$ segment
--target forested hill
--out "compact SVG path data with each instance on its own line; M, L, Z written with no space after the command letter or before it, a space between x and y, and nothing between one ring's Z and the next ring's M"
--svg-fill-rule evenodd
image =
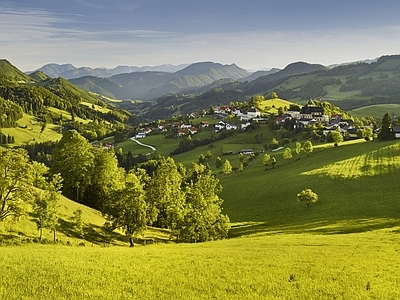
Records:
M140 122L139 118L124 110L116 107L107 102L104 98L93 93L85 91L62 78L51 78L40 72L36 72L29 76L25 74L6 60L0 60L0 109L2 117L0 121L0 129L3 127L14 127L18 126L18 120L22 118L24 114L34 117L34 123L42 123L44 129L47 124L55 124L61 127L65 130L70 129L75 129L90 139L105 136L115 130L113 124L120 124L131 123L136 124Z
M204 87L195 94L195 90L185 90L196 95L169 95L165 97L158 98L151 107L147 106L145 116L151 119L161 116L166 117L177 112L178 106L182 113L190 108L194 111L208 108L212 105L228 104L233 101L249 101L252 96L261 95L268 97L273 92L277 92L281 98L297 102L304 102L311 98L331 102L345 110L351 110L355 108L376 104L400 104L400 54L391 56L383 56L374 62L360 62L342 65L330 69L321 65L299 62L291 64L282 70L248 81L242 82L238 81L222 82L218 85L209 85L212 90L208 91ZM225 98L227 94L234 95L230 101Z
M189 89L195 90L211 84L222 79L238 80L245 77L248 77L251 73L241 68L234 64L230 65L223 65L218 63L208 62L195 63L181 70L174 73L154 71L125 73L112 76L107 79L90 76L69 80L73 83L83 88L100 93L100 94L118 99L140 99L144 100L157 98L172 93L177 94Z

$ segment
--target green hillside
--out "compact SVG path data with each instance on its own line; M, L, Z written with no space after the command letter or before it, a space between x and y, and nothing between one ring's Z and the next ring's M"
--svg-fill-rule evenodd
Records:
M314 152L308 155L301 151L299 158L294 151L294 142L287 145L292 148L293 158L288 161L283 160L283 151L266 152L278 160L275 168L266 168L262 162L262 153L250 162L242 172L234 172L230 176L218 175L223 186L224 212L228 214L232 222L240 224L231 229L231 235L235 236L253 232L295 231L314 230L322 232L347 232L345 224L352 223L352 230L368 230L373 228L388 227L398 223L400 212L395 186L400 170L400 141L385 142L357 140L341 143L337 148L331 143L314 145ZM226 155L230 152L234 153L241 149L253 149L258 152L263 150L263 144L257 144L255 138L256 134L261 137L266 144L274 137L265 125L250 133L244 133L207 145L198 147L188 152L173 156L174 160L187 166L193 161L198 162L198 157L209 152L213 155L207 162L217 175L220 171L215 168L215 159L219 156L223 160L228 159L233 167L239 167L240 162L237 154ZM174 139L166 139L161 135L153 135L140 140L144 143L156 147L158 154L167 155L178 141ZM320 200L309 208L298 202L296 195L306 188L310 188L319 195ZM149 149L138 145L128 140L126 146L120 145L125 151L130 143L135 154L149 153Z
M116 107L104 97L84 90L61 78L52 79L40 71L32 73L30 77L19 70L6 60L0 60L0 106L2 117L0 123L0 128L3 133L13 138L12 145L20 145L33 141L40 142L48 140L59 140L61 132L74 128L88 139L93 140L107 136L116 130L114 126L119 128L140 123L140 118L133 115L127 111Z
M348 112L353 116L361 119L363 117L372 116L376 118L382 118L382 116L387 112L391 113L389 114L399 116L400 114L400 104L378 104L380 105L375 105L367 106L351 110L351 111Z

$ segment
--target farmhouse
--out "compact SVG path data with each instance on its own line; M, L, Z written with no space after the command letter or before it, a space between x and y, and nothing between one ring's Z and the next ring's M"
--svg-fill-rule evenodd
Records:
M240 153L247 155L252 154L254 154L254 149L242 149L238 151L237 150L237 154L241 154Z
M142 132L138 133L137 133L135 137L137 139L146 137L146 133Z
M392 126L392 130L394 134L396 139L399 139L400 137L400 126Z

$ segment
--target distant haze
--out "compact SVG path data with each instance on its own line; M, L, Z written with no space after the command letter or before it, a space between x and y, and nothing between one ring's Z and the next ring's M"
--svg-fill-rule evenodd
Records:
M69 64L79 67L97 68L101 66L111 69L121 65L144 67L167 64L178 65L204 61L212 61L227 64L234 64L251 71L273 68L283 68L291 62L298 61L328 65L375 58L383 55L398 54L400 47L400 1L394 0L377 1L363 0L326 2L318 0L290 0L274 1L270 0L230 1L193 1L173 0L169 1L87 0L55 1L31 0L4 1L0 5L0 31L1 57L11 61L23 71L35 70L48 63Z

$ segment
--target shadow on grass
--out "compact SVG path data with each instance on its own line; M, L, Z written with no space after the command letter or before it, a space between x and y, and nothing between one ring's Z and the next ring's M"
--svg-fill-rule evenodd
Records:
M76 231L74 222L68 221L64 219L60 218L59 221L59 226L58 231L69 237L80 239L84 242L86 241L90 243L101 245L102 244L115 245L128 242L125 236L117 232L110 232L106 230L101 226L90 224L84 226L82 234Z
M400 219L357 219L353 220L325 221L327 220L308 223L289 225L284 224L280 225L274 225L263 222L242 222L233 224L229 232L229 237L233 238L251 235L266 234L277 234L281 233L292 234L308 233L315 234L342 234L359 233L377 230L393 228L392 232L400 232L398 228L400 225Z

